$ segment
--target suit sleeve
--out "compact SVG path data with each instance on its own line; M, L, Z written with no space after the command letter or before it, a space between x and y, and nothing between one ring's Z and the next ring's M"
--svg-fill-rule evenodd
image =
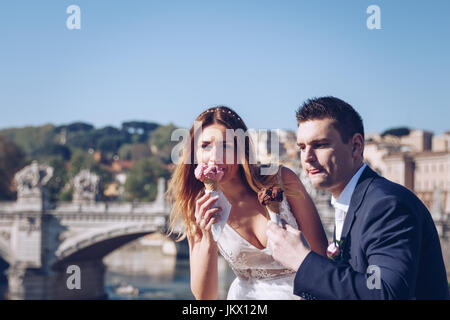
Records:
M301 296L309 295L321 299L408 299L413 296L416 276L418 268L417 259L420 245L421 231L419 227L416 215L405 205L401 204L397 199L386 197L376 203L368 213L362 226L361 246L369 266L375 266L379 272L379 281L374 283L372 273L359 273L352 269L351 265L345 262L337 263L331 260L311 252L302 263L296 275L294 283L294 294Z

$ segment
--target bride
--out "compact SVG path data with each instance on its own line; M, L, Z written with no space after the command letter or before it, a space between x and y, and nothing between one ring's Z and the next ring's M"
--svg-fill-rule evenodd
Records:
M177 166L169 184L168 193L174 203L171 215L171 225L172 229L182 217L185 227L185 233L181 239L187 237L189 245L191 289L196 299L218 299L218 250L227 261L237 277L230 286L227 299L299 299L293 293L293 282L297 270L287 269L272 258L266 235L268 216L267 208L258 202L257 193L263 188L278 186L284 190L284 197L281 207L281 217L291 226L302 231L311 249L322 255L326 256L327 239L318 214L312 201L296 174L283 166L275 175L262 175L258 166L251 163L251 149L248 135L245 136L245 146L237 146L241 141L235 137L227 137L226 129L247 131L247 127L242 120L232 109L221 106L206 110L196 118L202 127L193 126L190 131L190 140L183 150L183 160ZM211 226L217 221L221 208L211 208L218 198L204 192L204 184L194 177L195 163L215 162L224 172L223 178L219 183L219 188L231 205L228 221L225 225L217 242L212 238Z

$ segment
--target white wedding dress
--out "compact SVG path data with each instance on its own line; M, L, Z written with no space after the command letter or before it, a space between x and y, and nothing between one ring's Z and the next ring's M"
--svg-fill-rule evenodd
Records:
M227 223L224 227L221 235L217 242L220 253L227 261L237 277L232 283L228 292L227 299L232 300L294 300L301 299L293 294L293 283L296 273L295 271L288 269L273 259L269 246L262 250L257 248L246 240ZM281 218L294 228L299 229L296 220L292 213L288 202L284 196L281 207Z

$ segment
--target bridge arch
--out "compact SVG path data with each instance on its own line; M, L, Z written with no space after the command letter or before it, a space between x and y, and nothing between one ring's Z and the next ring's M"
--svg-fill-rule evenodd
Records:
M58 269L72 262L95 260L100 260L111 252L128 243L148 234L155 233L167 234L167 228L157 227L151 223L144 223L129 223L116 225L101 229L88 231L67 239L60 244L55 253L54 259L50 264L51 269ZM177 250L184 246L176 242ZM181 255L185 257L185 249Z

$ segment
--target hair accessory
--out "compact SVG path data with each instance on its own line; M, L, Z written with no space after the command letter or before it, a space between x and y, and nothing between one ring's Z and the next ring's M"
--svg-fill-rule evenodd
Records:
M241 118L236 115L238 114L236 114L230 110L225 111L230 115L235 118L239 121L241 121ZM200 116L210 112L220 111L220 108L211 108L203 112Z

